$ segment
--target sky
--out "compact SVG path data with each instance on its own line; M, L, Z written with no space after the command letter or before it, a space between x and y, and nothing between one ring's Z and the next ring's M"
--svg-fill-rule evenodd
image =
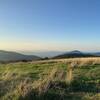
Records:
M65 51L73 50L92 51L100 51L100 4L100 0L0 0L0 49L3 50L24 51Z

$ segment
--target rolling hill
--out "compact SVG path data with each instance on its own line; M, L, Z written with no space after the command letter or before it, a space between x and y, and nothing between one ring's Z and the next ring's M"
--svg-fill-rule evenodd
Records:
M0 62L4 62L15 61L23 61L21 60L25 61L36 60L42 59L40 57L33 55L26 55L15 52L6 51L0 50Z
M76 50L68 52L67 52L63 54L53 57L55 59L66 58L70 58L83 57L99 57L100 55L100 53L99 52L93 53L89 53L83 52Z

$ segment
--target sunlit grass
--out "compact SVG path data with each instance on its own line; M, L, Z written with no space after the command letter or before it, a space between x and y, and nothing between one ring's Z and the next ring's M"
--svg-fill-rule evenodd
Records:
M4 64L0 64L0 100L44 100L62 100L60 99L67 100L65 99L72 100L94 100L94 98L96 98L95 100L99 100L100 98L100 94L99 96L100 90L100 58L80 58L82 59L76 58L78 59L69 59L53 60L41 61L22 63L24 62L14 63Z

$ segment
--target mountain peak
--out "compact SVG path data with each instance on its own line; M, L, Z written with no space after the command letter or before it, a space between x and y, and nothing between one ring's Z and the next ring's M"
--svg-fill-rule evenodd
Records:
M73 51L69 52L71 53L83 53L81 51L75 50Z

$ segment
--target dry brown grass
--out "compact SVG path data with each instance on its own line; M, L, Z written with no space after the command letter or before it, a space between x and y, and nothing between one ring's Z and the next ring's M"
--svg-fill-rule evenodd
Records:
M66 59L61 61L66 62L66 64L70 64L71 67L78 67L91 65L100 64L100 57L97 57L93 58L80 58Z
M47 92L53 80L55 79L57 71L57 68L54 68L50 73L48 76L46 76L44 80L39 79L41 80L35 82L36 84L35 85L35 89L39 92L39 96L40 95L46 92Z
M30 92L31 94L32 89L33 89L31 80L29 79L31 78L27 78L19 84L17 88L18 93L23 97L27 96Z
M74 58L72 59L67 59L51 60L41 61L37 62L39 61L34 62L35 63L40 64L42 64L46 62L46 64L49 64L53 62L54 63L60 63L58 64L54 64L54 66L50 65L52 67L48 68L47 69L48 65L46 68L46 71L44 68L43 71L45 75L42 77L43 72L42 74L41 72L40 77L41 75L40 79L32 81L32 79L26 77L18 73L16 73L18 72L13 70L7 69L5 70L3 74L0 75L2 75L1 78L2 81L0 81L0 87L3 91L3 92L7 93L7 95L12 95L8 93L10 92L6 92L6 91L10 91L9 89L12 89L12 91L15 91L14 94L17 94L23 97L24 98L28 95L34 90L34 91L38 92L39 97L40 95L45 93L49 90L51 85L55 85L57 81L58 82L62 82L60 81L62 80L66 81L67 84L70 84L74 77L73 74L74 69L78 67L82 67L84 66L88 67L88 65L91 65L100 64L100 58ZM60 65L63 64L65 65L67 70L62 69L57 65ZM63 95L64 94L61 89L61 93L59 94ZM97 95L95 96L99 98L100 96ZM57 89L60 89L58 85ZM88 96L88 94L86 98L89 98ZM95 98L96 97L92 97L90 98ZM4 85L5 87L5 88L3 87ZM55 88L56 87L52 86L53 87ZM32 62L29 63L33 63L33 62ZM11 82L12 80L12 84ZM6 89L7 87L8 89ZM94 99L90 99L92 100Z

